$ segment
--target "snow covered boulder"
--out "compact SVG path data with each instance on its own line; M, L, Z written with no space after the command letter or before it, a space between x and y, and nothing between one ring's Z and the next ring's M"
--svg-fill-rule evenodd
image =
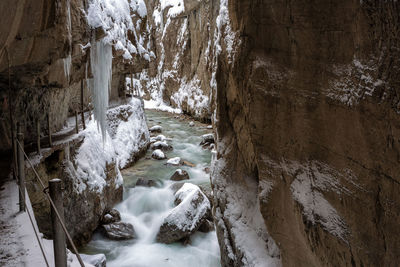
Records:
M194 127L195 125L195 124L192 120L189 124L190 127Z
M155 150L152 154L152 158L159 160L167 159L166 158L166 157L162 150L159 149Z
M160 125L156 125L152 127L148 130L152 133L161 133L162 131L162 127Z
M158 141L159 141L163 142L167 140L167 138L163 135L159 135L155 137L151 137L150 139L150 143L154 143Z
M181 165L182 161L181 163L181 158L179 157L176 157L169 159L166 164L168 165L177 166Z
M190 179L188 174L187 171L181 169L177 169L173 175L171 176L170 180L175 181L180 181Z
M88 255L86 254L80 254L81 257L84 262L92 265L95 267L106 267L106 256L103 254Z
M102 231L105 236L110 239L115 240L124 240L133 239L135 236L133 225L129 223L120 222L116 222L114 223L107 224L101 226Z
M189 236L196 231L204 222L211 212L211 208L210 203L206 196L202 192L198 186L190 183L185 183L175 194L175 208L171 210L164 220L161 226L156 238L158 242L169 244L180 240Z
M167 143L168 142L162 141L157 141L151 145L151 149L154 150L159 149L164 151L168 151L173 149L172 146Z

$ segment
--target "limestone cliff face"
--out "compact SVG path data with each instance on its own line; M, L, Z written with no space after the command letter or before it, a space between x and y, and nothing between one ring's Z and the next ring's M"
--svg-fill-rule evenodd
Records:
M277 265L290 266L395 266L400 260L400 235L397 229L400 218L400 164L400 100L399 96L400 54L399 1L320 1L311 3L304 1L220 1L227 9L230 18L221 28L221 53L213 61L218 66L217 75L215 124L217 131L217 153L212 174L216 207L217 230L220 242L224 266L263 266L258 259ZM242 229L251 229L259 246L250 247L241 233ZM230 50L227 36L237 36Z
M134 76L139 80L139 86L144 92L146 99L150 100L163 101L165 104L180 108L183 112L187 113L200 120L211 120L211 110L210 106L211 92L210 82L211 78L211 63L212 43L214 32L216 7L214 1L207 0L203 1L193 0L178 1L173 5L163 6L162 1L146 1L148 13L148 26L152 41L152 50L156 56L150 63L149 68Z

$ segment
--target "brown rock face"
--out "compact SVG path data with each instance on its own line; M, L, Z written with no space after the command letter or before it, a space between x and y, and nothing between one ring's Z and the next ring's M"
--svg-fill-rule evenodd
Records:
M396 266L400 259L400 235L397 229L400 219L400 138L400 100L399 96L400 56L399 2L367 1L320 1L311 3L304 1L229 1L228 7L230 22L221 28L222 36L228 36L226 28L231 28L233 36L237 37L231 54L226 38L221 41L222 52L214 61L218 65L216 98L217 158L212 175L213 181L217 231L221 247L223 266L255 266L257 257L238 235L238 227L241 220L253 229L261 229L259 240L269 257L280 260L284 266ZM232 208L235 201L237 206L256 206L251 218L244 207L239 214ZM264 228L255 222L256 216L261 216ZM279 247L279 252L273 249L273 242Z

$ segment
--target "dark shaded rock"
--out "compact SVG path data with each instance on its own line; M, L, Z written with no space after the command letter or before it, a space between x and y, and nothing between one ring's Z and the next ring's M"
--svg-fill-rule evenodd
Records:
M214 135L212 134L206 134L202 136L202 140L200 144L201 146L205 145L209 145L214 143L215 142L214 137Z
M180 181L190 179L189 175L187 171L181 169L177 169L171 177L170 180L176 181Z
M206 219L201 225L198 230L199 231L205 233L207 233L213 231L215 229L214 222L212 220Z
M123 222L117 222L109 224L103 225L100 228L102 229L102 233L108 238L114 240L125 240L132 239L136 236L135 235L134 229L132 224Z
M213 195L211 185L207 184L202 184L204 185L199 185L200 190L205 194L207 198L210 202L211 206L213 206Z
M157 185L155 181L150 179L139 178L136 183L136 186L153 187L155 187Z
M119 211L115 209L109 210L111 211L106 212L101 221L101 224L108 224L121 221L121 217Z

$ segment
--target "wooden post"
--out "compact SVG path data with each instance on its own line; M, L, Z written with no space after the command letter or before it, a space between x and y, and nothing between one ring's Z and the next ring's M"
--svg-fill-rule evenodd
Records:
M58 218L54 210L53 206L51 206L51 217L53 233L53 242L54 254L55 266L60 267L67 267L66 244L66 238L61 223ZM62 182L61 180L56 178L49 181L49 190L50 196L55 205L56 208L63 222L64 220L63 194L61 186Z
M76 130L76 134L80 133L79 132L78 116L78 115L77 111L75 111L75 115L76 127L75 126Z
M133 75L131 71L130 75L131 85L131 97L133 97Z
M12 126L12 132L13 140L12 138L13 144L13 161L14 177L17 181L18 173L18 163L17 150L18 152L17 145L17 131L14 126L13 128Z
M39 154L41 153L40 149L41 151L40 144L40 123L39 119L36 120L37 136L37 153Z
M85 123L84 112L84 83L82 79L81 82L81 117L83 128L84 129L86 129Z
M20 190L19 197L19 203L20 211L25 211L25 195L21 195L26 193L25 192L25 167L24 152L23 148L24 144L24 138L23 134L21 130L21 126L22 125L18 124L18 133L17 135L18 141L20 145L18 145L18 156L17 154L18 162L18 171L19 177L18 182Z
M47 116L48 131L49 145L51 148L52 146L52 138L51 134L52 135L51 131L50 120L50 113L48 113Z

